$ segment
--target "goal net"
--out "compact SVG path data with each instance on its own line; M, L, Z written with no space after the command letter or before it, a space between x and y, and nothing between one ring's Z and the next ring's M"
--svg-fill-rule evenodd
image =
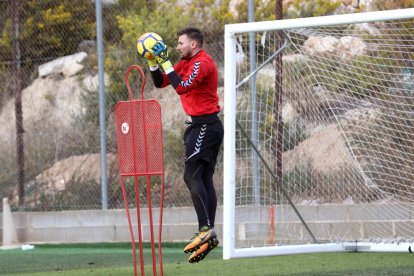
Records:
M326 251L412 251L414 246L414 8L378 12L225 25L225 63L224 214L223 222L224 258Z

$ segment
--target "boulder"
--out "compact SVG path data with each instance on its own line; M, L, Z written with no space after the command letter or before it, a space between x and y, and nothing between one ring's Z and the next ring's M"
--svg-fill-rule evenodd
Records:
M332 36L312 36L307 39L303 45L303 50L307 53L312 55L317 54L322 54L329 53L333 54L335 50L335 48L338 43L338 39Z
M307 39L303 45L303 50L307 53L311 55L322 54L330 54L338 56L341 60L345 62L356 56L364 55L367 50L367 46L359 37L346 36L339 39L335 37L329 36L312 36Z
M67 188L67 184L74 180L82 181L86 182L93 181L96 183L100 183L101 179L101 170L100 163L101 155L96 153L97 154L88 154L76 156L72 156L57 162L51 167L47 169L40 174L36 176L35 181L38 183L43 183L39 186L43 189L39 194L54 194ZM111 179L117 176L118 169L114 170L112 169L114 166L118 166L117 154L107 154L107 174Z
M45 77L49 75L56 74L61 74L65 76L71 76L76 74L83 69L83 64L79 64L87 57L87 53L83 52L78 53L62 57L39 66L38 71L40 77Z
M338 44L336 48L336 51L341 58L342 60L347 61L351 59L352 57L356 56L360 56L365 54L367 49L367 45L363 42L361 38L358 37L346 36L340 39Z

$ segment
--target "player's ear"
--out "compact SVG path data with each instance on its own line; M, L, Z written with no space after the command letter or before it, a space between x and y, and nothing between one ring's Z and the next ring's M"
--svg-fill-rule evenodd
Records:
M198 44L197 41L193 40L191 42L191 48L193 49L197 48Z

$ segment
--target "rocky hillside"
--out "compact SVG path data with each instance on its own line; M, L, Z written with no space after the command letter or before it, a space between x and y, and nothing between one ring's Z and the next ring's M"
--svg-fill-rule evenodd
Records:
M86 75L82 73L83 59L87 58L82 52L44 65L39 68L39 77L28 87L24 89L22 100L23 104L24 124L26 141L30 144L30 138L34 137L47 130L53 129L52 136L44 139L53 139L66 135L72 131L73 121L82 116L85 112L81 97L83 91L90 91L97 94L97 75ZM38 184L33 198L26 200L35 205L40 195L59 193L67 189L66 185L74 179L86 182L91 181L100 183L101 174L100 169L99 141L96 141L96 153L81 155L75 155L62 159L56 160L42 172L35 176L34 181L28 184L28 189L35 183L42 183L41 187ZM344 160L337 160L335 155L332 155L332 149L345 152L346 148L339 139L323 147L317 146L334 132L338 131L334 125L329 128L315 134L285 155L286 170L289 170L290 164L289 160L301 160L305 163L312 162L317 170L325 170L343 165ZM176 133L177 137L181 137L182 128L177 128L186 118L182 110L179 99L171 88L160 90L145 91L146 98L154 98L160 101L162 107L163 121L164 128ZM0 115L0 121L3 131L1 147L1 152L13 151L15 135L14 124L14 101L9 101L3 109ZM118 179L118 157L109 151L107 158L109 179ZM108 119L108 129L109 135L113 135L113 116ZM223 100L223 91L221 87L219 92ZM284 120L290 120L287 116ZM289 60L289 55L285 58ZM83 58L79 59L80 54Z
M88 58L88 54L81 52L39 66L38 77L31 85L23 90L22 97L26 150L32 159L27 164L27 177L34 180L26 185L30 189L38 189L28 201L36 205L42 195L48 194L55 195L69 188L66 185L75 179L85 182L100 183L99 130L90 128L86 125L78 129L74 127L79 119L89 115L83 98L86 92L89 99L95 100L98 107L97 75L88 75L84 69L84 63ZM283 153L284 172L288 174L299 167L310 167L318 173L325 173L349 166L355 162L343 140L343 127L351 128L347 123L347 119L359 122L380 119L371 116L373 108L369 105L363 108L355 104L352 109L347 106L352 99L341 99L343 106L333 106L344 114L342 122L332 121L306 126L306 139ZM168 136L163 138L168 147L175 149L181 148L181 137L186 117L182 110L180 101L171 87L164 89L151 89L151 85L147 85L144 97L157 99L161 103L164 129L168 131ZM354 57L366 54L368 47L361 39L350 37L337 38L330 36L310 36L303 45L303 50L310 55L337 55L345 62ZM283 102L282 118L285 123L300 121L298 109L311 105L318 110L327 110L338 102L325 92L322 87L314 87L294 100ZM15 156L15 119L14 100L10 100L2 108L0 114L0 124L2 132L0 139L0 151L4 159L3 163L14 169L15 160L9 160L8 156ZM113 115L109 115L107 123L108 154L107 158L109 179L118 179L116 148L116 141ZM169 186L178 185L183 188L181 177L174 174L178 171L168 155L166 162L171 172L168 176ZM348 0L340 8L349 11L363 5L369 12L373 1L367 0L354 1ZM301 63L305 57L301 55L284 55L284 63ZM273 69L264 68L259 74L269 74L274 77ZM78 152L76 145L81 143L86 152ZM41 159L41 151L47 151L47 158ZM93 114L94 128L98 125L95 120L98 114ZM220 88L219 93L223 104L223 88ZM368 33L375 31L364 25ZM42 187L33 185L35 182L42 183ZM311 94L312 104L307 100ZM61 153L63 147L69 152ZM120 72L122 81L125 72ZM106 86L110 82L106 76Z

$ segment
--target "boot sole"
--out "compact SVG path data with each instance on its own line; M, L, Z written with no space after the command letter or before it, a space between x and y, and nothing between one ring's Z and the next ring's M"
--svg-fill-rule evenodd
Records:
M208 242L209 245L205 251L190 259L189 260L190 263L197 263L203 260L209 253L212 250L219 244L217 237L216 237L209 239Z

